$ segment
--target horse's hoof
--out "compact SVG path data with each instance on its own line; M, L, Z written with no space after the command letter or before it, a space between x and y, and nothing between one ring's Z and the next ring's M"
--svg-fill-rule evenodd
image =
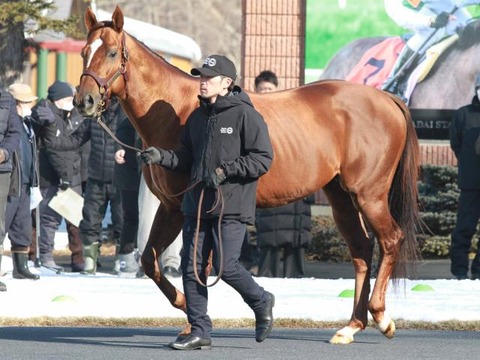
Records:
M377 322L377 327L384 336L390 339L394 337L395 331L396 329L394 321L386 314L385 314L382 320L378 323Z
M339 345L349 344L353 342L354 340L354 334L361 329L359 329L354 328L350 327L347 326L336 332L334 336L328 341L332 344L341 344Z
M392 339L394 337L396 328L393 320L390 320L389 324L388 325L385 329L380 331L385 335L383 336L387 337L388 339Z
M335 344L344 345L352 343L354 339L353 336L346 336L337 332L330 340L329 342L332 344Z

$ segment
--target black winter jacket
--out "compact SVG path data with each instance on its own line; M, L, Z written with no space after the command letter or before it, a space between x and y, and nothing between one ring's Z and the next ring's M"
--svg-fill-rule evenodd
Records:
M475 143L480 135L480 103L478 97L474 96L471 104L460 108L455 113L450 128L450 145L458 160L458 188L468 190L480 190L480 154L476 154L475 149Z
M73 150L77 149L86 143L90 140L90 155L88 161L88 178L107 183L112 182L115 162L114 155L119 146L111 136L93 119L87 118L75 131L64 136L53 137L52 135L48 135L45 142L49 149L60 151ZM114 101L102 115L101 119L114 134L117 130L118 124L128 118L118 102ZM56 124L48 126L45 132L50 134L56 131Z
M186 216L196 216L200 193L204 185L202 181L220 166L224 169L226 180L220 187L224 198L224 217L236 219L253 225L255 214L257 181L259 177L266 173L270 167L273 157L273 151L268 132L267 126L262 117L254 108L247 94L236 86L233 92L225 96L218 96L216 102L212 104L199 97L200 105L188 118L181 140L181 147L174 151L169 151L162 161L162 165L171 169L190 173L190 184L201 182L183 196L182 211ZM201 214L202 218L209 218L220 214L220 206L216 207L214 211L207 213L214 206L217 189L205 188L205 192Z
M129 149L125 149L125 164L119 164L115 163L114 170L114 179L113 183L116 188L127 191L139 191L141 172L141 167L135 151ZM141 141L137 133L127 117L119 123L117 130L116 135L119 140L127 145L133 146L137 148L141 148Z
M12 170L12 159L14 151L18 149L20 144L21 122L16 110L16 103L13 97L7 92L0 90L0 149L3 149L5 154L5 161L0 164L0 173L11 172Z
M48 145L59 141L56 138L73 133L82 123L84 119L74 108L70 113L60 109L48 100L41 100L35 107L41 106L50 108L55 115L55 131L49 131L53 126L38 126L34 126L37 137L39 153L40 187L56 186L60 184L60 180L69 181L73 187L81 184L81 163L80 150L78 147L72 150L65 151L56 149ZM38 119L33 118L35 122Z
M256 213L256 217L257 243L260 248L267 247L283 247L287 246L295 248L302 247L308 247L311 240L311 205L316 200L313 194L305 198L283 206L272 208L258 209Z

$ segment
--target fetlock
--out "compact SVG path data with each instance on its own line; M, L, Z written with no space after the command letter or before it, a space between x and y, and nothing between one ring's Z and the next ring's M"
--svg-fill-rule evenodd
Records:
M18 279L26 279L37 280L41 277L39 275L31 273L28 266L28 249L22 251L12 250L13 270L12 274L13 278Z
M96 273L97 265L97 261L99 253L100 244L99 242L95 242L89 245L84 245L83 250L83 255L85 264L84 269L81 273L84 274L94 274Z

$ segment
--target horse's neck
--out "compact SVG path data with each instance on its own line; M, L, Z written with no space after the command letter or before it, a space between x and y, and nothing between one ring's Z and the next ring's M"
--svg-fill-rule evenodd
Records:
M149 143L156 142L159 146L166 142L172 143L180 132L180 128L185 122L188 116L198 104L197 94L198 90L198 84L194 79L168 63L164 59L150 51L128 35L127 40L127 46L130 56L127 67L127 74L128 78L126 92L121 98L122 105L141 137ZM145 122L151 123L155 121L158 125L153 132L149 130L150 126L138 125Z

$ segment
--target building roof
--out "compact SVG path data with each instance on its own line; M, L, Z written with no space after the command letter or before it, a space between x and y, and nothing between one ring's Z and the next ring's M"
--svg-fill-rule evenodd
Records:
M162 27L124 16L124 30L143 43L151 49L162 53L180 57L194 61L199 61L202 56L200 46L191 38L185 35L166 29ZM75 40L68 38L62 33L58 33L51 31L41 31L35 35L33 39L43 47L53 50L76 51L82 48L85 41L81 40ZM55 0L56 10L49 14L44 14L56 19L67 19L71 14L71 1L63 1ZM113 13L93 7L97 20L102 21L111 19ZM29 24L33 29L36 24Z
M148 23L124 16L124 30L142 42L152 50L158 51L197 61L201 59L202 55L200 47L193 39L185 35ZM98 21L106 20L110 20L112 13L97 8L95 12Z

